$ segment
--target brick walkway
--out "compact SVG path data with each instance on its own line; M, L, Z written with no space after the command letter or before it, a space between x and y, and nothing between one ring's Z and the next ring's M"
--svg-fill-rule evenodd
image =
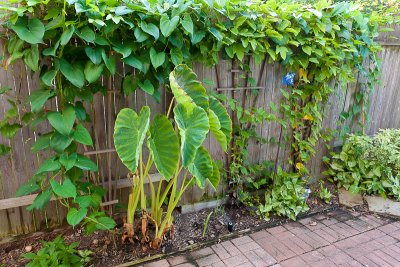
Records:
M161 267L174 266L178 267L207 266L217 267L246 266L319 266L327 267L332 266L400 266L400 221L368 214L362 214L342 210L338 210L324 215L320 215L268 229L220 243L200 250L146 264L145 267Z

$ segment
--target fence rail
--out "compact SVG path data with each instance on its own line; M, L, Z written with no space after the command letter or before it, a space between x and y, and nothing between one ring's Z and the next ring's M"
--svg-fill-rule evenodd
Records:
M95 94L92 104L86 104L86 109L93 121L87 124L95 143L92 149L81 147L81 151L99 164L99 172L90 178L110 190L102 205L119 202L126 202L131 181L126 178L128 171L118 159L114 149L112 134L116 116L123 107L131 107L138 111L145 105L151 106L153 115L166 112L171 96L168 92L163 91L160 103L156 103L151 97L138 90L132 95L127 97L120 93L121 77L115 76L110 81L104 80L105 83L111 83L112 87L105 95ZM5 140L0 135L0 143L7 144L13 148L10 156L2 157L0 161L0 238L9 235L27 233L48 226L59 224L65 218L66 210L53 201L45 211L28 213L25 206L30 204L34 196L15 198L16 189L31 177L47 153L32 154L30 148L40 134L45 133L52 128L47 124L43 124L34 130L25 127L20 130L13 141ZM249 76L239 70L237 62L221 60L217 66L210 68L194 63L194 70L200 81L210 80L213 85L208 88L225 95L240 100L244 106L264 107L268 112L274 112L279 119L282 115L271 110L270 103L279 104L283 97L280 91L284 68L277 63L271 64L264 61L257 67L251 57L247 55L251 71ZM400 52L400 42L390 36L400 37L400 27L396 27L394 32L382 34L379 39L384 47L379 56L382 60L382 83L372 95L366 134L373 134L380 128L400 128ZM277 140L266 144L251 142L248 149L251 161L256 162L263 160L273 161L279 164L284 164L289 156L290 144L283 141L281 125L275 122L269 123L265 122L256 129L257 133L267 140ZM25 101L29 94L39 86L38 76L30 74L22 63L18 63L7 70L0 69L0 86L11 86L13 95L18 99L19 112L29 108ZM339 116L342 111L348 111L351 106L358 83L356 82L341 88L337 87L324 108L325 118L323 122L324 128L337 129ZM202 190L196 187L191 188L183 195L182 204L192 203L221 196L224 185L222 181L219 191L215 192L210 186ZM322 141L317 144L316 155L308 165L314 177L320 177L324 167L321 158L327 154L327 149ZM219 147L213 137L209 136L204 143L214 159L226 163L227 155ZM9 105L4 96L0 96L0 118L3 117ZM121 63L118 66L118 72L122 74L133 71ZM57 98L46 104L48 109L57 109ZM250 86L247 79L250 75L258 84ZM160 178L153 168L153 178L157 182ZM0 56L4 51L4 44L0 42Z

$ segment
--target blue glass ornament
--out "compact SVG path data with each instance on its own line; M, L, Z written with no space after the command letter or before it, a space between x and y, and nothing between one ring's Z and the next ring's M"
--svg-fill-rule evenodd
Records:
M297 73L292 72L289 72L283 77L282 82L283 84L289 86L293 86L294 84L294 78L296 74Z

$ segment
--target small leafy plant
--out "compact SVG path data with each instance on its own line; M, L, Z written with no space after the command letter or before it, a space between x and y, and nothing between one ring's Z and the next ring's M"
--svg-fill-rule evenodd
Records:
M135 236L135 228L141 229L141 242L150 244L151 248L159 248L164 235L168 232L173 235L173 220L172 213L186 189L194 183L203 189L207 181L216 189L219 183L220 177L219 168L202 145L210 131L225 151L231 138L232 124L229 116L225 108L216 98L207 95L205 88L196 79L196 75L185 65L178 65L169 76L170 84L174 98L166 115L159 114L155 116L152 123L150 123L150 108L146 106L142 108L139 114L129 108L121 110L116 119L114 135L114 141L117 153L121 160L133 174L133 187L129 199L127 216L125 226L126 232L122 238L132 241ZM149 172L153 163L162 177L156 189L150 177ZM147 196L144 191L144 180L149 179L150 191L150 212L147 211ZM134 215L139 203L142 216L136 227ZM146 138L150 154L145 161L143 154L143 143ZM154 224L155 230L154 238L149 238L148 223ZM172 123L169 117L175 99L176 105L173 110L174 118ZM168 201L166 211L162 208L164 201ZM164 180L167 184L164 190L162 186Z
M320 185L319 197L326 203L329 204L331 202L332 194L328 189L329 188L324 187L322 183Z
M65 244L64 240L61 236L57 236L53 241L45 242L43 241L41 242L43 246L37 253L32 252L26 253L22 256L30 262L25 265L28 267L41 267L46 266L50 267L67 266L78 267L83 266L90 261L90 256L92 252L88 250L77 250L76 248L79 244L77 241L69 245Z
M369 194L378 194L384 197L388 195L400 201L400 129L388 129L380 130L375 136L365 136L349 135L342 148L341 152L333 154L332 159L329 163L330 169L326 172L338 186L355 193L359 192Z
M305 183L299 174L285 172L279 167L275 176L274 177L274 184L265 193L265 202L259 205L257 214L267 217L272 213L282 216L285 216L295 221L299 213L308 211L309 209L306 203L306 198Z

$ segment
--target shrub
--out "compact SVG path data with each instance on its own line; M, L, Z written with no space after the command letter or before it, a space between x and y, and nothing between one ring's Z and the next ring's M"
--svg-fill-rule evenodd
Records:
M25 266L29 267L33 267L52 266L56 267L61 266L71 266L75 267L82 266L90 260L90 255L92 252L88 250L76 250L76 248L79 244L77 241L69 245L65 244L64 240L61 236L57 236L53 241L46 242L42 241L43 247L36 253L30 252L23 255L23 257L31 261Z
M353 192L359 192L369 194L379 194L384 197L388 195L400 200L400 129L386 129L371 137L363 135L362 136L350 135L345 142L340 153L334 154L330 163L330 168L327 172L337 184L337 185Z

